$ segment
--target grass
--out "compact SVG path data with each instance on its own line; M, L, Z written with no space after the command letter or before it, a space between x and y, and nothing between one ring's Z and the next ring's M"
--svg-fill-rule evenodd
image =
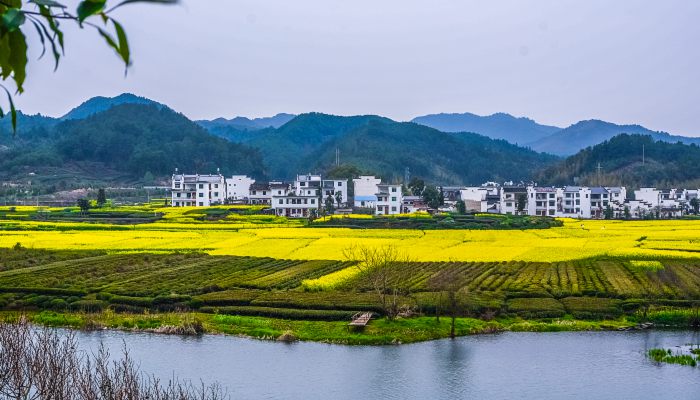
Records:
M696 367L699 360L700 362L700 357L695 357L691 354L683 354L679 352L675 353L670 349L653 348L649 350L647 354L649 358L653 360L658 363L665 363L683 365L687 366Z

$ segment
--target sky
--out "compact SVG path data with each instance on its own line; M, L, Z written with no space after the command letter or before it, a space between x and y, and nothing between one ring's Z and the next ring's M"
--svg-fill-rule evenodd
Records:
M31 53L26 92L15 99L24 112L58 116L93 96L114 96L126 91L160 101L193 119L269 116L280 112L299 113L315 111L341 115L377 114L401 121L429 113L468 112L484 115L500 112L529 117L541 123L564 127L583 119L601 119L618 123L637 123L655 130L700 137L700 45L700 2L692 0L641 1L637 0L504 0L500 1L440 0L183 0L176 6L133 4L122 8L112 15L124 25L131 43L134 62L125 77L123 64L94 31L66 26L66 54L56 73L48 56L38 62L39 40L29 32Z

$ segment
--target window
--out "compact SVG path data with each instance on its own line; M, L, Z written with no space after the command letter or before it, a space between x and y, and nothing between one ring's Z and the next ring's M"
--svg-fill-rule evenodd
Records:
M214 197L218 197L219 196L219 192L214 192Z
M181 197L181 193L178 192L176 197L179 197L177 198Z
M549 215L553 215L555 214L555 210L551 209L549 211Z
M396 197L392 197L391 200L392 201L394 202L398 200L397 199Z
M549 201L549 206L551 207L555 206L555 201Z
M391 190L391 192L395 193L396 191L396 187L392 187Z
M340 187L342 186L342 182L338 181L340 182L337 182L337 186Z
M580 201L578 198L575 202L576 205L580 205Z
M205 204L203 202L199 202L199 206L203 206Z
M204 185L203 184L199 184L199 188L202 189L204 188Z
M281 190L278 190L278 195L281 195L282 194Z
M217 184L215 184L214 187L217 188L220 186Z
M264 191L263 190L262 195L266 195L266 191Z
M394 206L392 206L391 209L392 212L395 212L396 211L396 207Z
M203 193L200 192L198 195L198 197L202 198L203 197Z
M554 198L555 197L554 193L550 193L549 196L549 198Z
M279 204L283 204L283 199L279 199L279 203L278 201Z
M315 204L315 199L311 199L310 202L311 204Z
M306 199L304 199L304 204L308 204L308 200Z
M513 203L511 202L507 202L506 205L506 207L512 207Z
M303 186L301 187L306 186L306 182L300 182L300 186Z

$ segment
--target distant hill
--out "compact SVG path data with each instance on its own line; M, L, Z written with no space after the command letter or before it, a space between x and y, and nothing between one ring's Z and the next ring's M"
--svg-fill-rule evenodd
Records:
M205 173L214 173L218 167L224 174L243 173L262 178L265 172L260 154L257 150L216 137L185 117L165 107L149 104L120 104L84 119L67 120L47 129L48 133L42 141L25 140L13 142L0 156L0 179L13 179L31 172L34 180L57 181L63 170L67 171L68 179L75 180L75 174L80 174L85 182L138 182L150 177L156 178L169 176L177 166L182 171Z
M117 105L126 104L143 104L154 105L160 108L167 106L152 100L129 93L124 93L115 97L104 97L100 96L91 98L69 112L59 119L65 120L80 119L86 118L97 113L105 111Z
M530 144L532 148L538 151L559 155L570 155L574 154L580 150L603 142L621 134L635 134L648 135L652 137L656 140L661 140L667 142L680 142L688 144L695 143L700 145L700 138L695 138L671 135L664 132L656 132L639 125L620 125L598 120L587 120L578 122L547 137L541 139Z
M290 179L297 173L329 171L334 166L336 147L340 152L340 159L343 164L354 165L365 171L381 174L384 178L396 180L402 177L407 166L413 176L420 176L430 182L448 184L472 183L479 184L486 180L526 179L530 173L555 161L556 157L537 153L505 142L470 133L447 133L414 123L399 123L383 117L369 115L346 117L315 113L300 115L278 129L271 129L251 133L245 143L260 150L271 177Z
M472 133L447 133L415 123L400 123L388 120L375 119L342 135L337 136L302 160L304 165L315 165L322 171L333 167L336 147L340 152L340 158L343 163L360 166L365 170L370 170L391 181L402 181L405 167L408 167L412 176L418 176L430 182L448 185L470 184L477 185L487 181L526 180L532 176L533 172L556 161L555 157L537 153L501 140L495 140Z
M535 175L535 179L544 184L554 184L558 185L571 184L576 178L580 184L591 185L623 185L632 187L651 186L668 187L682 185L690 185L687 187L700 187L700 147L694 144L670 143L658 140L650 135L633 135L621 134L602 143L585 149L580 152L544 169ZM597 168L600 162L600 176Z
M433 114L414 118L411 122L431 127L444 132L472 132L496 139L502 139L514 144L526 145L553 134L562 129L558 127L539 124L528 118L518 118L506 113L498 113L487 116L481 116L469 113Z
M283 113L279 113L271 117L263 117L250 119L246 117L236 117L231 119L219 118L212 120L199 120L194 122L210 130L219 128L230 127L240 130L258 130L266 128L278 128L293 119L297 115Z

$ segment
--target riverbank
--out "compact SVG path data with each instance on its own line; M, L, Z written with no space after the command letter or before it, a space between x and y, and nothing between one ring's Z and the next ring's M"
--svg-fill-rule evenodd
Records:
M293 341L297 340L350 345L380 345L410 343L449 338L450 322L448 318L423 317L401 318L392 321L382 318L374 320L362 331L350 330L346 322L310 321L299 321L270 318L197 313L164 313L126 314L109 312L95 313L65 313L44 311L23 314L32 322L40 325L85 330L101 330L106 329L133 332L146 332L187 335L210 334L223 334L270 340ZM487 321L470 318L457 318L455 331L457 336L493 333L506 331L521 332L602 331L634 329L638 323L627 319L592 321L569 319L525 320L519 318ZM2 312L0 316L4 319L15 319L19 317L18 313Z

